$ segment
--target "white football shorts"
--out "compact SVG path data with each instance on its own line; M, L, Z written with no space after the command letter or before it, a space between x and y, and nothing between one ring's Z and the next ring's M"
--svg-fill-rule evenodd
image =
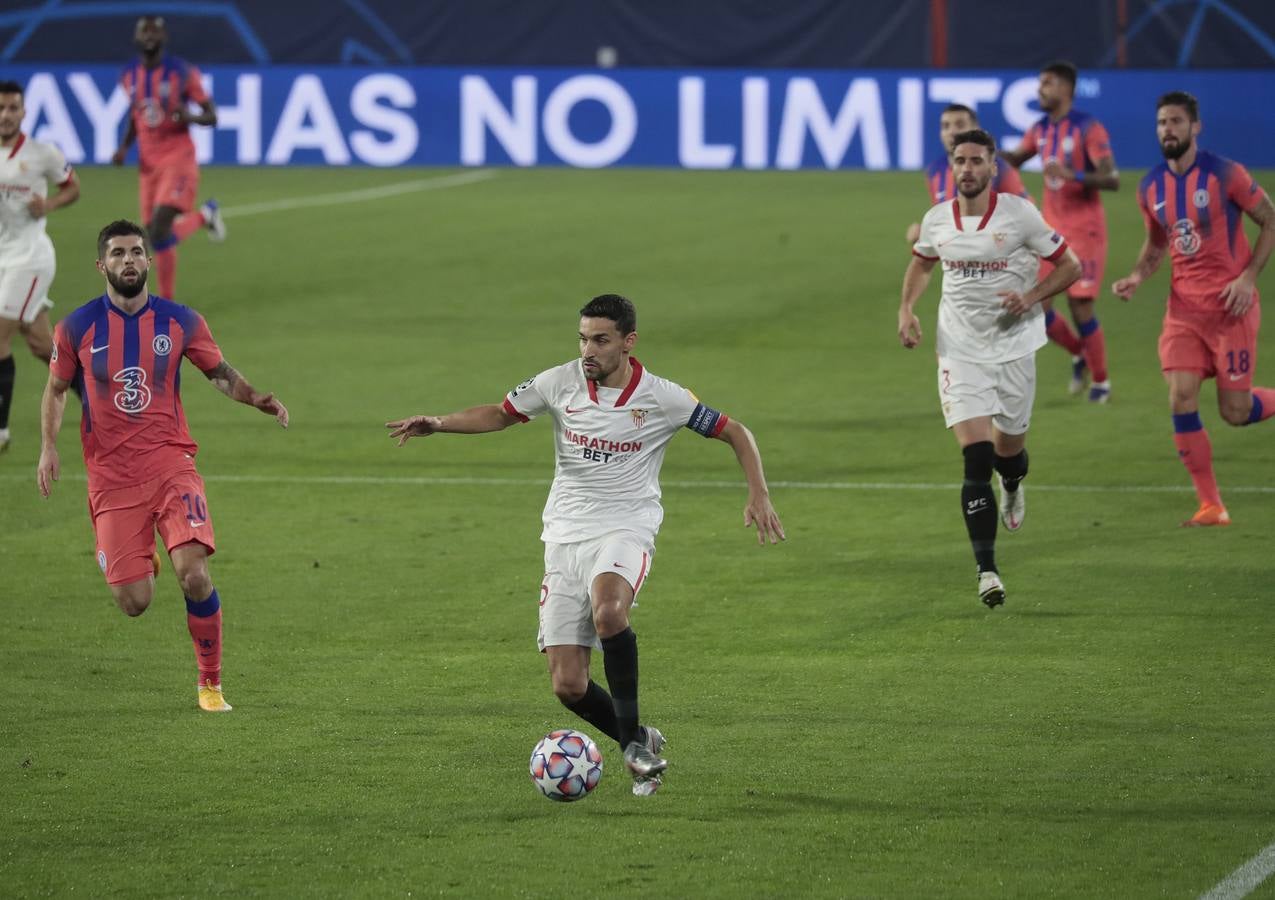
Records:
M590 647L600 651L601 645L594 625L590 592L591 583L600 573L613 572L624 578L633 589L636 598L650 570L654 549L650 542L630 532L614 532L590 540L565 544L545 543L545 573L540 589L538 647L543 652L547 646L569 645Z
M54 276L54 266L40 267L0 268L0 317L26 324L32 323L42 310L52 308L53 304L48 297L48 291Z
M1036 385L1035 357L1033 353L1009 362L984 364L939 356L938 370L939 398L948 429L957 423L984 416L992 417L996 428L1006 435L1024 434L1029 428Z

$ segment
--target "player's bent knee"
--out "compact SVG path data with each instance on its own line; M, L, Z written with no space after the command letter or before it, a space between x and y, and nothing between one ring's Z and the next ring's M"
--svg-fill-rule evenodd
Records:
M1251 411L1251 401L1245 405L1227 404L1220 405L1220 413L1224 421L1233 426L1243 426L1249 424Z
M201 566L197 569L179 573L179 580L185 596L197 600L204 600L211 594L212 586L210 577L206 569Z
M594 625L599 637L604 639L619 633L629 626L627 609L624 603L616 603L594 605Z
M130 617L136 617L142 615L148 608L153 597L153 582L150 578L143 582L136 582L119 586L112 586L112 592L120 610Z

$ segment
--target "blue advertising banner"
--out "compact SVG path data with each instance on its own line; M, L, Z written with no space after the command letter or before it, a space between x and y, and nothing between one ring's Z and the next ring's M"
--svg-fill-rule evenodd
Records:
M972 106L1003 146L1012 147L1036 117L1036 72L543 69L213 67L202 74L220 112L217 127L192 129L201 162L238 165L635 166L713 169L918 169L940 152L938 114L951 101ZM1119 165L1147 167L1160 159L1154 132L1155 98L1172 88L1190 91L1200 99L1204 146L1252 167L1275 167L1275 116L1254 114L1273 82L1267 70L1222 72L1107 71L1087 73L1077 86L1077 108L1096 115L1107 126ZM129 101L117 84L118 68L95 66L43 66L11 69L3 74L26 84L26 132L59 145L73 163L108 163L122 130Z

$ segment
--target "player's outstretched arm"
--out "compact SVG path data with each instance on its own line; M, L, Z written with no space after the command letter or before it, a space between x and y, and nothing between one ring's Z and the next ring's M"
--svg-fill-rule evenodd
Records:
M909 349L916 347L920 343L922 332L919 320L914 312L915 304L928 286L933 269L937 261L914 255L904 275L901 301L898 316L898 336L903 347Z
M1112 292L1121 299L1125 301L1131 300L1139 285L1147 278L1151 277L1161 264L1167 252L1167 242L1161 239L1158 233L1149 231L1130 274L1112 283Z
M716 437L732 447L747 480L749 494L744 513L744 527L756 525L759 545L764 545L768 537L773 545L786 538L782 524L770 501L768 489L764 474L761 457L752 433L739 421L731 419Z
M416 415L384 423L389 430L389 437L397 440L398 446L403 446L410 438L438 433L476 434L502 430L520 421L517 417L510 414L500 405L491 404L471 408L443 416Z
M65 406L65 396L70 383L50 373L41 401L41 451L37 471L37 484L42 496L46 498L50 496L53 482L58 481L60 476L60 461L56 445L57 437L61 427Z
M280 426L287 429L289 423L289 414L286 408L272 393L259 393L235 369L223 359L213 368L203 372L219 391L234 400L251 406L275 417Z

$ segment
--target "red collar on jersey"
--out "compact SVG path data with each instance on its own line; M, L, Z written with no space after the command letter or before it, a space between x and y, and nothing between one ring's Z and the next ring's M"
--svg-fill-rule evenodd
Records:
M996 207L997 201L997 192L993 190L989 192L988 209L978 224L977 229L981 231L986 226L992 215ZM959 197L952 200L952 206L955 223L958 231L963 231L962 219L959 204Z
M616 401L613 407L618 408L624 406L636 390L643 373L643 366L636 358L630 357L630 361L633 371L629 381ZM599 403L596 384L593 380L586 379L588 394L591 401L595 403Z
M8 159L13 159L26 140L25 133L19 132L18 137L7 158Z

